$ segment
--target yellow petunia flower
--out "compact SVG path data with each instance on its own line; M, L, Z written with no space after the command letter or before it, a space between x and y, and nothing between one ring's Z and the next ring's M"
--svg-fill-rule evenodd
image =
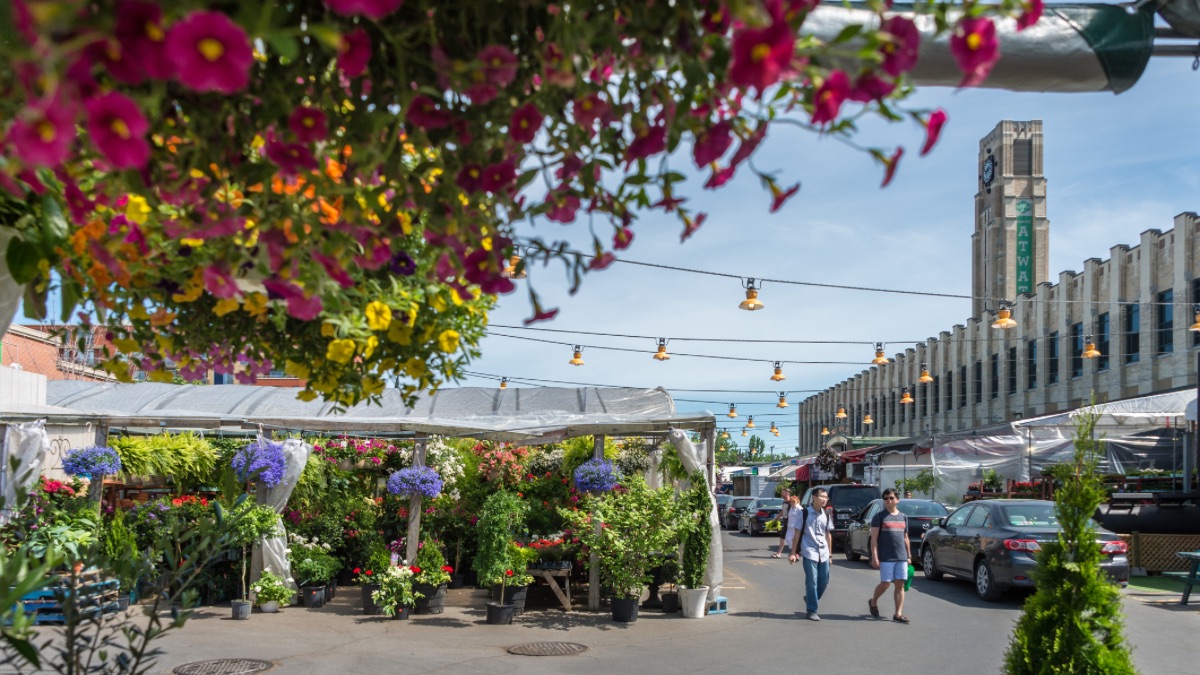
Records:
M460 334L456 331L452 329L448 329L441 332L438 337L438 344L441 351L448 353L453 353L459 349L460 341Z
M411 357L405 362L404 367L405 372L412 378L419 378L425 373L426 369L425 363L416 357Z
M390 307L385 303L378 301L372 301L366 306L365 313L369 329L373 331L378 331L387 330L392 320L392 313Z
M321 325L321 335L325 337L332 337L336 336L337 328L335 324L326 322Z
M445 311L447 307L445 299L439 294L429 299L429 306L435 311L440 313Z
M380 379L373 377L366 377L362 383L362 391L364 396L372 396L381 394L384 388L384 384Z
M413 218L407 213L400 212L396 214L402 231L405 236L411 235L413 230Z
M144 320L150 318L144 306L140 305L136 305L130 309L129 314L130 318L135 319Z
M148 373L147 377L151 382L166 383L172 383L174 380L174 375L170 371L162 370L156 370Z
M285 372L299 379L307 379L309 376L311 371L305 364L288 360L285 363Z
M145 198L138 195L129 195L126 205L125 215L128 220L137 224L142 225L146 223L150 214L152 211Z
M214 313L219 317L230 313L236 311L240 308L240 304L236 298L227 298L218 301L214 307Z
M390 340L400 345L405 346L411 344L411 340L413 328L400 322L395 322L389 328L387 336Z
M134 353L140 351L140 345L136 340L129 338L121 338L119 339L113 340L113 344L123 353Z
M369 358L379 344L378 338L374 336L370 336L365 345L363 352L363 358Z
M186 246L193 248L198 248L204 243L204 239L194 238L180 238L180 243Z
M356 344L353 340L342 338L331 341L327 347L326 358L337 363L346 364L354 357L356 349Z
M244 311L254 316L260 316L265 314L268 300L265 294L255 292L249 294L245 299L243 306Z
M314 390L306 389L297 394L297 398L303 401L308 402L312 401L316 399L318 394Z

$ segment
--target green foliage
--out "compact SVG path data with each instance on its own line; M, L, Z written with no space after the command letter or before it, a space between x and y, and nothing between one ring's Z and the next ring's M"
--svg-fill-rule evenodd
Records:
M390 567L392 567L390 553L381 539L377 539L366 549L364 558L365 569L373 570L376 573L380 573Z
M671 488L651 490L640 477L631 477L623 483L624 490L615 490L598 497L588 497L584 504L591 512L562 509L563 516L584 545L597 554L601 581L613 589L614 597L622 598L639 595L642 586L650 581L649 570L653 567L653 557L677 544L678 513Z
M102 554L109 559L132 559L137 557L138 553L137 542L133 532L126 524L126 513L122 510L118 509L109 517L104 520L101 537ZM137 579L129 577L119 577L120 588L123 593L129 593Z
M415 583L425 584L436 587L450 580L450 574L441 569L447 564L439 543L429 538L425 538L418 550L415 560L412 564L421 570L415 577Z
M904 479L897 480L896 483L897 488L901 493L908 492L918 493L928 495L932 494L933 490L940 482L940 478L930 469L923 469L915 475Z
M190 432L172 434L164 432L153 436L131 436L110 438L110 444L122 460L122 474L126 476L160 476L173 478L176 488L183 491L200 486L212 484L217 462L218 453L210 442Z
M1003 480L994 469L984 469L982 475L982 483L984 488L989 490L996 491L1003 488Z
M618 447L618 453L614 463L617 468L624 476L644 475L650 466L649 454L644 439L635 437L625 439Z
M476 527L478 548L474 561L474 568L479 580L483 584L498 584L505 582L507 570L511 569L509 545L524 530L527 504L511 492L501 490L492 494L483 504Z
M680 507L681 512L683 548L680 583L687 588L697 588L703 585L712 535L710 516L712 501L703 472L697 471L690 478L692 486L684 493Z
M372 599L382 610L385 615L392 617L401 606L413 606L417 599L425 597L422 593L413 589L415 577L411 570L407 567L390 566L381 574L377 575L380 588L372 593Z
M1046 545L1038 556L1038 565L1034 572L1037 590L1026 602L1011 639L1005 659L1005 672L1011 675L1042 674L1079 674L1116 675L1136 672L1123 632L1120 591L1099 567L1103 557L1091 517L1106 495L1095 471L1101 443L1094 436L1097 414L1083 414L1076 419L1074 463L1062 467L1054 474L1063 485L1055 490L1056 510L1061 528L1057 542Z
M264 570L258 580L251 584L250 590L254 593L255 602L260 605L269 602L277 602L281 604L290 604L295 596L295 592L291 589L286 580L268 570Z
M507 567L513 571L513 575L507 579L506 584L514 586L524 586L533 583L534 579L527 571L529 565L537 561L539 554L537 549L521 545L515 542L509 542Z
M563 455L562 472L564 476L573 476L575 469L594 456L594 436L582 436L565 440L562 444ZM615 461L620 453L620 449L612 438L606 436L604 443L604 459Z

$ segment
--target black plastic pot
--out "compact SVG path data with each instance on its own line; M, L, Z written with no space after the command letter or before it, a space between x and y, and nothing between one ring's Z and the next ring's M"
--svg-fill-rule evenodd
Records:
M380 584L367 584L362 586L362 594L364 614L369 615L378 615L382 614L382 609L373 601L372 594L375 591L380 589Z
M323 607L325 599L325 588L322 584L321 586L302 586L300 590L304 606L311 609Z
M637 621L639 602L639 598L635 597L630 597L626 598L611 598L612 617L614 621L625 623L631 623Z
M466 580L465 575L461 574L452 574L451 579L449 583L449 588L454 589L463 588L466 584Z
M417 614L443 614L447 587L445 583L435 587L427 584L414 584L413 590L422 594L424 597L417 599L414 606L414 612Z
M677 613L680 609L679 594L676 592L666 592L661 595L662 607L663 613Z
M511 604L503 604L489 601L486 605L486 624L501 625L511 624L515 613L515 607Z
M503 597L502 601L507 604L514 604L517 615L523 613L525 606L528 593L528 586L504 586ZM501 585L497 584L492 586L491 596L495 599L500 600L500 593Z
M392 614L391 618L397 620L406 620L410 618L410 612L411 608L406 605L402 605Z

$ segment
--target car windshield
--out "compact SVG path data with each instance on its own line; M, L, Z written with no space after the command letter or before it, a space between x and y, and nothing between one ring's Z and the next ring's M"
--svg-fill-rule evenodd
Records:
M783 500L779 498L774 498L772 499L767 499L759 500L757 504L758 508L780 508L783 504Z
M734 499L731 503L731 507L740 509L744 508L751 502L755 500L751 499Z
M863 488L836 488L836 492L833 492L830 497L830 501L839 510L850 510L859 511L874 499L878 498L879 493L876 489L865 487Z
M1013 527L1058 527L1059 523L1053 503L1044 504L1028 504L1008 505L1004 506L1002 524Z
M901 500L897 506L900 511L909 516L916 517L943 517L948 515L948 511L939 503L930 501L916 500Z

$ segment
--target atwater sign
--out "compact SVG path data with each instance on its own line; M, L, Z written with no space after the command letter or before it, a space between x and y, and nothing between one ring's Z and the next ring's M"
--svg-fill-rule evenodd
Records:
M1015 206L1017 212L1016 225L1017 230L1016 235L1016 294L1031 293L1033 289L1033 224L1032 203L1027 200L1018 200Z

